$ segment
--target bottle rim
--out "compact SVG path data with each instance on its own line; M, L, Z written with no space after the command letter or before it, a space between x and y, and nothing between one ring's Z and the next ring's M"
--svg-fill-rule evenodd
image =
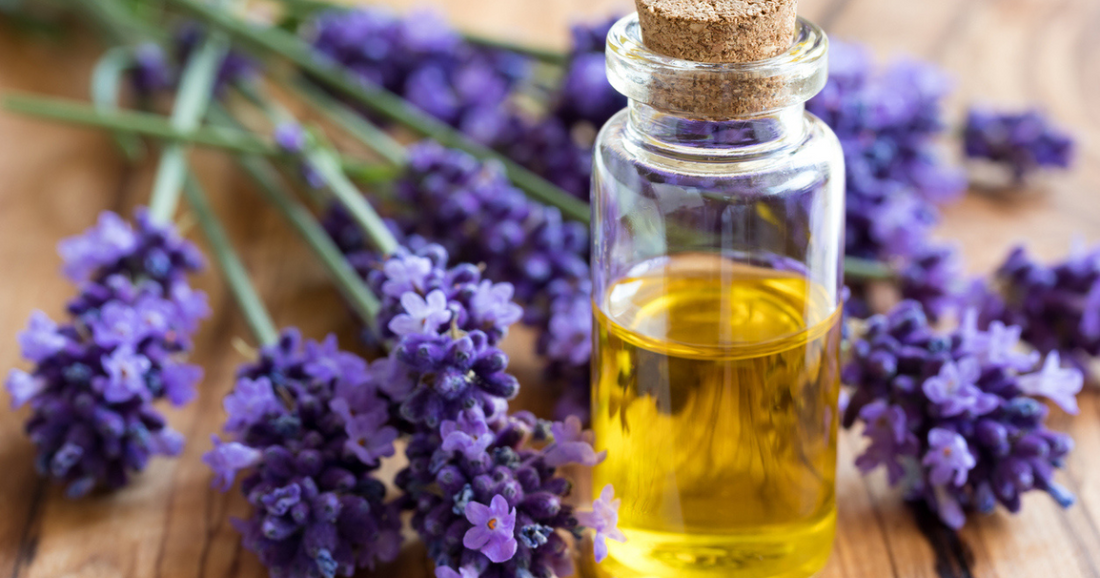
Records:
M770 112L807 101L823 88L827 79L828 37L820 27L801 17L797 21L797 29L791 45L787 50L771 58L743 63L714 63L689 61L657 53L645 47L637 13L633 13L615 23L606 38L607 76L613 87L628 98L668 111L707 117L735 117Z

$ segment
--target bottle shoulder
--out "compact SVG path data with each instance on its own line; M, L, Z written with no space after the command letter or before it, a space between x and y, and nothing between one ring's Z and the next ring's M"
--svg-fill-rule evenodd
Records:
M830 127L817 117L806 111L801 117L802 129L796 138L758 146L747 146L737 150L673 146L664 141L659 142L648 138L630 124L629 111L624 109L612 117L600 130L595 141L595 162L597 171L619 172L623 170L660 173L671 172L699 176L730 176L751 174L819 172L843 174L843 153L840 141Z

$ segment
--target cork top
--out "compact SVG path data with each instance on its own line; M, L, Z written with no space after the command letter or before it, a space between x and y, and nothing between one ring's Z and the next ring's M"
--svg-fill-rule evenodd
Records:
M631 13L615 24L607 36L606 62L608 79L612 86L635 104L644 105L679 116L720 120L762 114L805 102L823 88L827 78L828 39L820 28L803 19L796 19L795 29L782 43L784 48L777 54L747 62L701 62L660 53L653 49L649 36L643 39L640 13Z
M712 63L742 63L763 60L779 55L789 48L796 31L797 0L635 0L645 46L654 52L683 60Z

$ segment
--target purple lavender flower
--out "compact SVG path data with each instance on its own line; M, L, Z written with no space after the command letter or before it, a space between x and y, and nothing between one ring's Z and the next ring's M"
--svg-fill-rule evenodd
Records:
M923 465L929 467L929 482L935 486L942 486L950 483L955 486L961 486L966 482L968 472L975 466L976 461L969 449L965 438L953 431L941 428L933 428L929 431L928 438L929 447L922 461Z
M65 263L63 271L72 282L80 282L86 280L97 270L106 265L120 261L123 257L133 252L138 242L138 237L129 224L116 213L105 211L99 215L97 224L82 235L65 239L58 244L58 251Z
M475 325L481 327L507 327L521 320L523 316L523 309L512 301L514 289L510 283L493 283L488 280L483 280L476 287L470 301L469 312Z
M996 272L992 283L974 282L964 300L978 311L976 325L981 328L995 328L996 324L1018 326L1018 333L1005 334L1004 339L1021 338L1043 355L1058 351L1060 360L1085 370L1089 359L1100 355L1100 332L1095 331L1100 312L1100 247L1089 250L1077 247L1065 261L1049 265L1032 260L1023 247L1017 247L1011 251Z
M102 357L101 362L104 370L108 376L99 379L99 385L93 380L93 386L100 390L107 402L114 403L125 402L135 397L147 399L152 396L146 386L145 375L151 368L152 364L149 359L143 355L136 353L130 345L124 345L117 348L108 356Z
M395 335L400 336L411 334L424 334L433 335L438 334L440 327L451 319L452 313L448 308L447 296L441 290L434 290L423 297L416 293L411 292L403 294L399 300L405 312L397 315L389 322L388 327Z
M11 370L5 384L16 407L29 403L33 412L26 431L38 449L36 464L38 471L66 484L69 497L80 497L98 487L116 488L126 484L131 473L143 470L152 455L177 455L182 449L183 437L170 429L152 403L166 396L173 405L183 405L193 397L195 383L201 378L201 369L181 362L190 350L190 334L197 328L198 320L209 312L203 293L187 286L187 275L202 267L201 255L170 226L154 223L140 209L133 225L113 213L100 214L97 224L81 235L59 242L66 274L82 288L66 307L71 320L59 325L40 312L33 313L27 330L18 335L24 357L35 364L33 371Z
M288 154L300 154L304 151L306 143L306 136L304 131L300 125L296 123L288 122L280 124L275 128L273 138L276 144L280 149Z
M212 435L211 438L213 446L212 450L203 455L202 460L215 474L212 485L222 491L227 491L231 486L238 472L256 465L262 460L262 453L258 450L237 442L222 442L217 435Z
M172 86L174 82L174 72L165 54L157 43L148 42L140 45L134 50L134 66L131 72L130 79L135 91L140 97L148 98Z
M974 417L985 414L997 407L1000 401L995 395L985 393L976 386L976 382L981 376L981 368L976 358L966 357L957 362L949 361L943 364L939 373L926 379L922 386L924 393L940 415L948 417L964 414Z
M387 402L377 388L379 377L371 373L374 367L336 348L333 341L303 343L296 330L286 330L275 344L264 348L258 361L239 368L237 388L226 405L231 417L226 427L236 440L224 443L215 438L215 448L203 458L215 473L215 484L225 490L240 471L248 470L240 488L254 509L248 519L234 521L246 548L256 553L274 576L333 577L396 558L400 544L400 503L384 503L385 487L374 475L380 457L394 454L395 428L385 427Z
M383 263L380 270L373 255L364 251L352 255L351 260L358 263L372 289L384 297L378 324L388 329L383 338L399 337L415 334L433 336L448 328L450 323L460 331L481 331L495 343L505 335L508 326L515 321L520 310L509 298L514 291L509 283L494 284L481 278L479 269L466 263L447 269L448 253L440 245L424 244L416 254L404 248Z
M572 574L571 557L562 533L579 531L573 508L562 502L571 485L547 463L545 450L534 449L526 442L540 439L545 430L531 414L523 412L508 416L502 411L486 414L476 411L464 413L458 421L439 428L417 428L407 447L409 466L397 476L397 484L406 492L409 507L414 510L413 526L427 545L430 556L437 565L437 575L462 576L463 568L491 575L495 572L515 573L522 570L537 576L564 576ZM463 439L459 432L476 434Z
M436 566L435 573L436 578L479 578L480 572L471 566L463 566L457 570L444 566Z
M12 398L12 409L18 409L37 396L46 388L46 382L42 379L34 376L24 371L16 369L11 369L5 383L5 387Z
M626 537L618 527L618 512L621 500L614 498L614 488L609 484L602 489L599 497L593 504L593 510L589 512L578 512L576 516L580 524L595 530L594 542L595 558L598 563L604 560L608 554L606 539L610 539L620 542L626 542Z
M557 467L571 463L575 463L587 466L594 466L606 459L606 450L597 454L591 446L595 435L590 431L584 431L579 417L570 415L562 422L556 422L551 425L553 442L546 450L545 460L547 464L553 467Z
M843 380L854 387L843 421L849 426L858 418L866 422L865 434L872 443L856 463L864 473L881 464L888 469L890 484L902 486L908 500L923 500L953 529L965 524L965 507L988 513L999 503L1012 512L1019 511L1021 493L1034 489L1045 491L1063 507L1073 503L1072 495L1053 481L1053 469L1062 465L1073 444L1068 436L1050 431L1045 425L1046 407L1030 395L1050 396L1068 405L1082 378L1077 370L1060 368L1057 356L1038 369L1036 358L1015 351L1018 335L1017 328L1002 325L985 330L977 328L975 313L968 314L959 328L947 334L933 331L919 302L904 301L888 314L870 317L862 334L852 344L852 360L843 368Z
M407 176L395 185L399 196L408 207L435 206L432 212L396 215L396 221L410 246L427 238L445 245L447 252L469 262L484 263L486 278L511 280L511 295L526 307L522 320L543 330L537 348L550 361L549 375L569 385L570 399L587 398L588 362L591 352L591 312L586 230L580 224L563 222L558 211L530 202L520 191L511 186L497 165L478 161L465 153L446 149L428 142L409 148L410 168ZM365 241L342 212L334 209L326 219L326 228L377 293L388 296L378 323L385 328L397 314L408 314L398 299L409 290L423 297L436 288L445 291L461 331L481 330L494 342L503 335L503 329L515 320L518 309L510 302L508 284L486 284L480 273L465 265L446 271L440 268L438 248L417 255L407 252L388 260L379 267L377 257L365 250ZM390 330L381 337L393 337Z
M1069 168L1073 153L1073 140L1066 134L1054 127L1038 111L1029 111L1017 114L1001 113L972 109L968 113L964 134L965 150L968 157L986 159L1010 168L1017 183L1023 180L1030 173L1042 167Z
M360 413L353 413L347 399L338 397L329 402L330 409L344 420L346 433L348 437L345 447L364 463L370 466L376 466L381 458L395 455L394 442L399 434L395 428L386 426L389 416L386 405L379 400L368 410Z
M387 361L372 364L370 382L396 406L404 427L414 433L405 451L410 465L399 473L396 482L405 491L404 507L414 510L413 525L427 545L440 577L499 571L537 575L569 575L573 571L568 549L558 530L579 531L571 508L561 502L570 489L567 481L556 476L556 465L572 462L593 464L603 458L590 447L591 434L582 430L579 419L547 426L524 412L509 417L507 400L518 392L518 381L506 372L508 358L492 345L519 315L511 301L512 287L482 281L478 268L463 264L447 269L448 251L412 236L406 239L417 250L401 249L383 263L365 252L351 258L365 272L371 287L383 296L380 319L398 322L403 314L418 330L431 295L439 295L444 301L430 309L454 313L449 331L401 331L402 322L393 327L395 344ZM530 448L528 441L545 442L548 429L556 438L540 450ZM355 238L338 233L333 236L345 242ZM333 406L338 415L346 412L340 407Z
M44 312L37 310L32 313L28 324L28 328L17 335L23 358L32 362L39 362L61 351L69 341L58 329L58 325L49 318Z
M219 96L224 95L228 87L240 81L247 81L255 76L259 67L257 62L245 54L235 49L230 49L224 57L215 76L214 89L214 95ZM206 33L198 24L188 22L181 26L176 33L176 55L178 62L187 62L194 51L201 43Z
M906 473L905 456L912 456L918 451L919 443L915 435L907 429L907 418L903 408L890 405L884 400L877 400L864 406L858 416L865 424L863 435L870 439L870 444L862 455L857 457L855 464L862 473L866 473L881 465L886 467L889 481L892 485L902 480Z
M482 410L475 406L474 408L461 412L456 421L447 420L442 422L440 432L443 440L440 447L445 451L453 452L458 451L468 459L475 460L493 443L495 436L490 430Z
M234 389L223 401L223 406L228 418L224 428L228 432L242 432L251 424L260 422L269 416L283 413L284 408L276 396L270 380L267 376L261 376L255 380L244 376L238 380Z
M927 64L903 59L876 70L870 52L863 46L834 41L830 45L830 76L824 89L807 103L807 110L825 121L840 138L846 161L847 205L846 253L851 256L889 260L893 257L910 257L924 246L928 231L937 219L935 205L955 199L965 190L966 181L962 171L943 162L936 151L937 140L944 132L942 101L949 92L951 84L942 72Z
M508 116L510 93L519 80L527 75L526 59L514 54L479 48L467 43L437 14L420 10L401 19L385 8L363 7L350 10L333 10L320 15L303 30L319 55L344 67L365 81L378 85L407 99L415 106L466 133L483 144L494 143Z
M510 559L515 555L518 545L514 535L516 520L516 510L513 506L509 512L509 502L500 494L493 497L489 506L471 501L466 505L465 514L472 527L464 534L463 545L468 549L481 551L492 563L502 563Z
M901 267L898 273L899 289L903 298L921 302L931 319L936 320L955 310L959 307L964 287L962 263L958 252L954 247L938 245L930 245L919 248L912 256L910 260Z
M414 291L419 292L426 292L429 276L434 268L431 259L412 255L399 259L388 259L383 266L383 270L386 280L381 286L382 294L400 299L403 294Z
M1018 387L1023 394L1038 397L1044 397L1052 401L1066 412L1072 414L1078 414L1078 408L1076 397L1083 387L1083 376L1079 371L1062 367L1058 351L1049 353L1040 371L1036 373L1020 376L1018 380Z

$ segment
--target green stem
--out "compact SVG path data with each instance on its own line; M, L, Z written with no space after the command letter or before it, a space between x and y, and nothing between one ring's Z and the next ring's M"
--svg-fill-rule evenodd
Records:
M845 257L844 261L845 275L845 279L851 281L858 281L893 280L897 277L895 271L886 263L878 261L853 257Z
M382 255L390 255L400 246L381 218L366 199L344 173L335 157L330 150L322 146L312 146L305 153L310 163L326 182L334 195L350 214L367 236L368 242Z
M163 40L166 36L162 30L151 26L134 16L127 7L116 0L97 0L93 2L82 0L69 0L69 2L83 9L85 13L99 24L106 34L119 44L127 44L135 42L141 39Z
M501 154L470 140L460 132L410 105L399 96L350 76L348 72L318 58L314 51L293 35L278 29L253 26L221 10L206 5L196 0L168 0L173 4L186 10L209 24L225 30L237 38L263 50L278 54L294 63L325 84L346 94L384 118L403 125L425 137L431 137L447 147L463 150L479 158L496 160L502 164L512 182L535 200L559 208L565 217L587 223L590 218L588 205Z
M253 335L261 346L277 343L280 334L254 286L251 282L244 265L230 242L222 224L211 208L204 192L193 174L188 174L184 187L185 194L212 249L225 279Z
M299 97L311 105L334 125L342 129L389 162L397 166L404 166L407 160L404 146L387 133L365 119L363 115L328 94L311 83L304 81L286 83L288 87Z
M569 55L560 51L515 43L505 40L481 35L476 33L464 32L463 36L469 42L489 48L512 52L530 57L537 60L557 66L563 66L569 62Z
M181 78L180 85L170 122L173 128L182 131L189 131L197 128L210 102L218 69L228 49L228 39L224 33L212 32L204 40L196 53L188 62ZM163 150L155 178L150 204L150 217L156 220L169 221L175 211L186 171L187 146L179 141L167 145Z
M302 204L293 199L280 180L277 171L264 158L251 155L238 156L238 162L256 183L264 196L287 220L302 237L328 270L337 286L359 316L368 324L373 325L380 307L379 301L352 268L338 248L314 217Z
M5 95L1 102L3 107L15 112L53 120L79 124L116 131L127 132L160 139L183 142L198 146L221 149L229 152L245 154L255 154L284 159L290 157L274 145L261 139L251 132L223 128L199 127L189 131L183 131L174 127L160 114L121 110L99 112L92 107L76 101L41 96L19 95ZM399 170L387 164L368 163L342 156L339 160L342 167L360 181L373 183L390 181L399 174Z
M109 112L119 109L119 92L126 72L132 67L134 62L132 51L126 47L119 46L110 49L99 59L92 73L91 92L92 101L99 112ZM133 161L139 160L143 156L144 152L141 141L132 133L122 132L115 132L114 139L128 160Z
M276 169L265 159L256 155L239 155L236 160L255 182L266 199L274 205L306 242L329 272L334 282L355 311L366 324L373 328L380 308L380 302L354 270L336 245L306 207L294 200L291 194L283 184ZM239 129L241 124L218 106L209 115L218 124Z
M335 198L347 209L352 218L364 232L369 243L382 255L388 255L398 248L397 241L370 204L353 183L349 180L341 166L338 157L326 143L322 142L319 135L309 135L304 155L311 166L323 179ZM273 124L290 123L301 126L296 118L278 102L264 96L255 85L243 85L238 88L247 98L266 113Z

